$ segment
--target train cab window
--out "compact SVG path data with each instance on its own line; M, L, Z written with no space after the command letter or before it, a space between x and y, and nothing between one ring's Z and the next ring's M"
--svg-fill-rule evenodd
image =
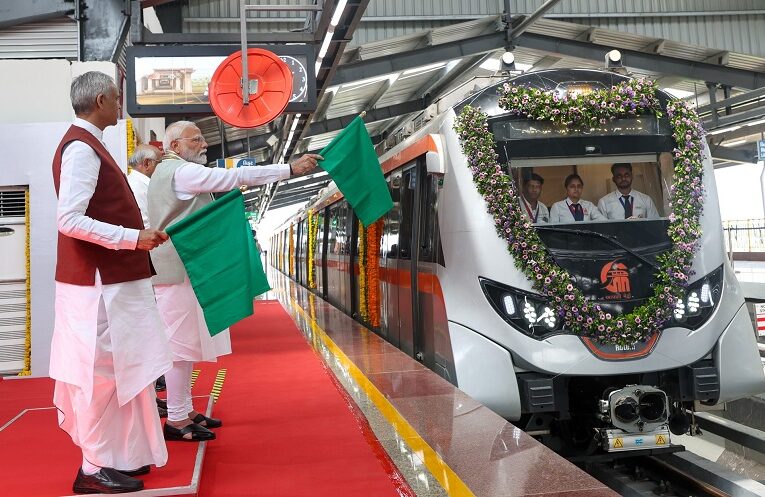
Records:
M419 260L422 262L440 262L443 266L443 262L437 261L439 244L439 231L437 213L437 203L440 177L429 173L426 177L423 187L422 213L420 217L420 243Z
M665 152L659 154L615 157L599 157L511 160L511 171L520 189L519 202L522 212L535 224L559 224L650 221L664 219L668 210L668 201L672 178L671 153Z

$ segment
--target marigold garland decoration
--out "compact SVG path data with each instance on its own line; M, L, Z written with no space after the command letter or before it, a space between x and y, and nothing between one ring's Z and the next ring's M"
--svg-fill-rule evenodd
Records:
M290 225L289 230L289 235L288 246L289 250L288 255L289 273L290 277L295 275L294 270L294 256L295 254L294 239L293 235L294 231L294 225Z
M308 245L308 253L306 254L307 260L307 269L308 275L307 279L309 289L316 289L315 272L315 251L316 241L317 215L310 209L307 216L308 240L307 247Z
M136 144L136 139L134 130L132 122L132 119L126 119L126 128L127 156L128 160L133 154L135 150Z
M380 297L379 258L380 245L383 228L383 219L380 219L369 226L366 231L366 241L365 248L366 252L367 306L369 317L369 323L376 328L380 326Z
M27 376L31 375L31 269L30 246L30 236L31 232L30 219L30 194L28 188L25 192L25 225L26 229L25 242L25 269L26 273L25 288L25 310L26 314L25 323L25 339L24 366L21 372L17 376Z
M459 136L474 182L494 220L497 232L507 243L516 265L532 282L536 291L549 298L568 329L577 334L590 337L602 343L626 345L647 339L670 319L675 304L683 295L690 276L693 256L699 247L703 192L702 138L704 133L696 113L682 101L670 101L666 108L677 147L673 150L675 182L670 191L670 209L668 235L673 243L672 249L656 259L661 269L655 276L654 294L629 314L613 316L596 303L586 299L577 287L569 273L556 264L532 225L522 214L517 199L517 188L512 177L499 164L493 136L487 126L487 115L478 109L465 106L453 125ZM554 93L507 83L502 89L499 104L512 114L538 120L548 120L563 126L594 126L613 119L652 113L658 117L662 115L654 81L630 80L607 89L571 98L561 97Z
M358 225L359 234L358 238L359 242L358 258L359 274L358 280L359 290L359 311L362 321L369 322L368 301L368 292L367 263L367 247L366 232L362 222L359 220Z

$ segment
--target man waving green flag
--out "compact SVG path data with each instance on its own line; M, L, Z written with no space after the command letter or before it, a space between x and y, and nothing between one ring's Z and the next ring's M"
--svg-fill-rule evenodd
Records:
M361 117L357 117L331 141L319 154L324 158L319 164L321 168L327 171L364 226L368 226L385 214L394 206L373 145Z
M253 234L245 215L243 196L240 190L236 189L165 229L183 263L196 296L202 309L210 334L214 335L253 313L253 298L269 290L270 286L264 273Z

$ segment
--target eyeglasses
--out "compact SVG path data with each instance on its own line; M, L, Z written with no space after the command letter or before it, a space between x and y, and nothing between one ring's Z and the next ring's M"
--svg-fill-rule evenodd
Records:
M183 137L177 138L180 140L189 140L195 143L199 144L205 141L204 137L200 135L201 136L189 137Z

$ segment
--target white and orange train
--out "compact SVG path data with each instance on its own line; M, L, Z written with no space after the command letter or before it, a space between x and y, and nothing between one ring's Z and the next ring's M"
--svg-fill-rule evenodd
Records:
M765 391L765 379L754 332L739 285L725 255L712 162L707 151L703 164L705 193L700 248L693 261L694 276L672 321L646 341L630 346L606 345L571 333L516 265L474 184L453 125L462 106L472 104L487 113L500 158L520 183L534 173L545 179L540 200L548 206L566 196L563 179L574 172L584 180L583 198L594 202L614 189L610 165L625 162L632 164L633 188L651 196L662 217L654 219L547 224L539 234L558 264L567 269L584 295L616 314L628 312L651 296L657 257L672 247L667 232L674 142L666 117L620 119L586 131L559 128L512 116L498 106L498 90L504 82L481 91L430 121L426 126L379 158L395 205L385 218L379 257L381 321L375 332L493 410L555 447L569 453L653 449L669 445L671 433L685 433L689 427L689 412L699 403L711 405ZM358 221L338 190L330 188L273 235L270 263L301 284L306 285L307 209L320 214L315 250L316 293L353 317L358 315ZM571 89L608 88L627 79L615 73L572 69L526 73L514 79L514 83L564 93ZM671 96L660 91L658 96L664 107ZM290 253L290 225L295 252Z

